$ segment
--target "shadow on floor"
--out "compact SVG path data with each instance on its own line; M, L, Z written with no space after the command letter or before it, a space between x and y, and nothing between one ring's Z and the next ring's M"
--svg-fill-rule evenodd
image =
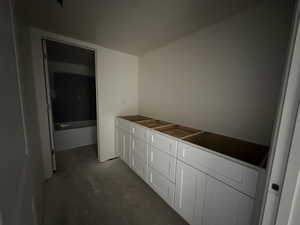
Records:
M53 177L46 183L46 192L44 225L186 225L187 223L171 208L145 183L120 160L116 159L102 163L97 162L96 146L87 146L57 153L57 171Z

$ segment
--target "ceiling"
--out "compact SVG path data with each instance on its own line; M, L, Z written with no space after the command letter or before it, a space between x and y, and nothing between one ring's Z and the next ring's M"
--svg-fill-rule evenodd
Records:
M180 38L204 27L218 22L258 3L261 0L64 0L63 8L58 4L56 0L27 0L18 2L18 10L30 25L49 31L54 32L82 40L98 44L104 47L113 49L135 55L141 55L150 50L163 46L169 42Z

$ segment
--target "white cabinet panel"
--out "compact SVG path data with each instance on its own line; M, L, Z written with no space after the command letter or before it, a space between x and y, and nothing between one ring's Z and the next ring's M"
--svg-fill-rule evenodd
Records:
M203 219L203 225L222 225L226 224L235 225L251 225L253 206L253 199L252 199L228 186L208 176L207 175L207 180L205 202L204 214Z
M191 224L196 225L202 225L202 218L204 203L205 195L206 179L206 175L187 165L179 161L177 163L176 179L175 202L175 209L185 220Z
M148 182L153 189L172 207L173 207L174 203L174 196L175 188L174 184L161 175L156 171L150 167L149 166L148 171L149 169Z
M196 148L187 144L179 142L178 145L178 159L179 159L208 174L216 178L253 197L255 196L258 177L258 171L254 169L244 166L221 157L201 149L200 147Z
M176 159L169 155L157 149L152 146L150 146L149 149L149 167L150 165L153 169L154 168L171 181L174 182L175 182L175 173L176 167L175 169L176 163Z
M177 153L177 141L173 139L157 133L152 131L148 137L148 142L155 147L175 157L176 157Z
M136 157L137 157L146 162L147 162L147 144L143 141L141 141L141 140L134 137L132 139L132 154Z
M131 122L121 118L116 118L115 125L120 128L124 131L128 133L131 133L132 131L131 126L132 128L132 124Z
M147 141L147 135L148 129L144 127L138 125L134 125L133 127L132 125L132 130L131 130L133 135L138 138L144 141Z
M130 168L131 164L131 136L127 132L121 131L121 133L119 129L120 139L119 137L121 144L121 158Z
M140 159L141 158L134 156L136 155L133 155L132 160L132 168L146 183L147 181L147 165L145 161Z
M116 155L121 157L122 159L122 133L121 129L120 129L117 127L115 127L115 151Z

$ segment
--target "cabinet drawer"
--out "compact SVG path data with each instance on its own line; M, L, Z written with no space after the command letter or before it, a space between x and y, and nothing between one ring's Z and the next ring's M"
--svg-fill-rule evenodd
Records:
M147 169L149 170L148 181L150 185L172 208L174 205L174 196L175 188L174 184L161 175L156 171L150 167Z
M143 160L142 160L134 155L132 158L132 168L137 174L139 176L146 182L147 182L147 165L145 161Z
M121 118L116 118L116 121L115 122L117 127L121 128L124 131L128 133L132 133L131 132L132 123L128 121Z
M177 153L177 141L173 139L167 137L163 135L159 134L155 132L151 132L149 136L147 137L149 138L148 142L155 147L175 157L176 157Z
M149 149L149 165L153 168L155 169L171 181L174 182L175 182L175 173L176 159L169 155L151 146Z
M258 171L254 169L244 166L227 159L221 157L207 151L203 149L194 147L184 143L178 143L178 159L179 159L206 173L243 192L253 197L255 196L258 177Z
M144 161L147 162L147 144L139 139L138 139L134 137L132 140L132 151L134 156L139 158Z
M134 125L132 126L132 130L131 130L133 135L138 138L142 140L147 141L147 135L148 129L138 125Z

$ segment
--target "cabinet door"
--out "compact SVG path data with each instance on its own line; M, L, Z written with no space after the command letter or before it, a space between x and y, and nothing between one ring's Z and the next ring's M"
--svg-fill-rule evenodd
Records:
M171 181L175 183L175 179L176 159L169 155L159 150L154 148L155 147L150 146L149 153L149 166L150 166L158 171L167 178Z
M115 129L115 153L116 155L121 157L122 159L122 130L120 130L117 126Z
M138 157L134 154L132 156L132 168L146 183L147 181L147 166L146 162Z
M118 143L117 144L119 149L120 155L120 157L129 167L131 163L131 158L130 160L131 154L131 135L126 132L125 133L122 129L118 129L117 136Z
M136 137L146 142L147 140L147 133L148 129L144 127L137 125L136 125L132 127L132 134Z
M117 151L119 151L120 158L124 161L125 161L124 145L125 141L124 137L124 133L121 129L117 129L116 137L117 141Z
M204 203L204 199L206 182L206 175L187 165L177 160L176 182L175 203L175 208L178 213L190 224L195 225L202 225L202 219Z
M140 139L133 137L132 138L132 158L134 154L134 156L139 158L147 163L147 144L143 141L140 140Z
M148 181L150 185L172 208L174 205L174 199L175 185L159 173L154 169L150 167L148 167L149 173Z
M151 145L172 156L175 157L177 156L177 141L174 139L160 134L156 132L153 132L148 135L148 142L152 144Z
M131 135L129 133L123 132L123 150L124 160L130 168L131 164Z
M226 224L235 225L251 225L252 214L253 208L253 199L218 181L212 178L207 176L206 197L204 212L204 225L222 225Z

